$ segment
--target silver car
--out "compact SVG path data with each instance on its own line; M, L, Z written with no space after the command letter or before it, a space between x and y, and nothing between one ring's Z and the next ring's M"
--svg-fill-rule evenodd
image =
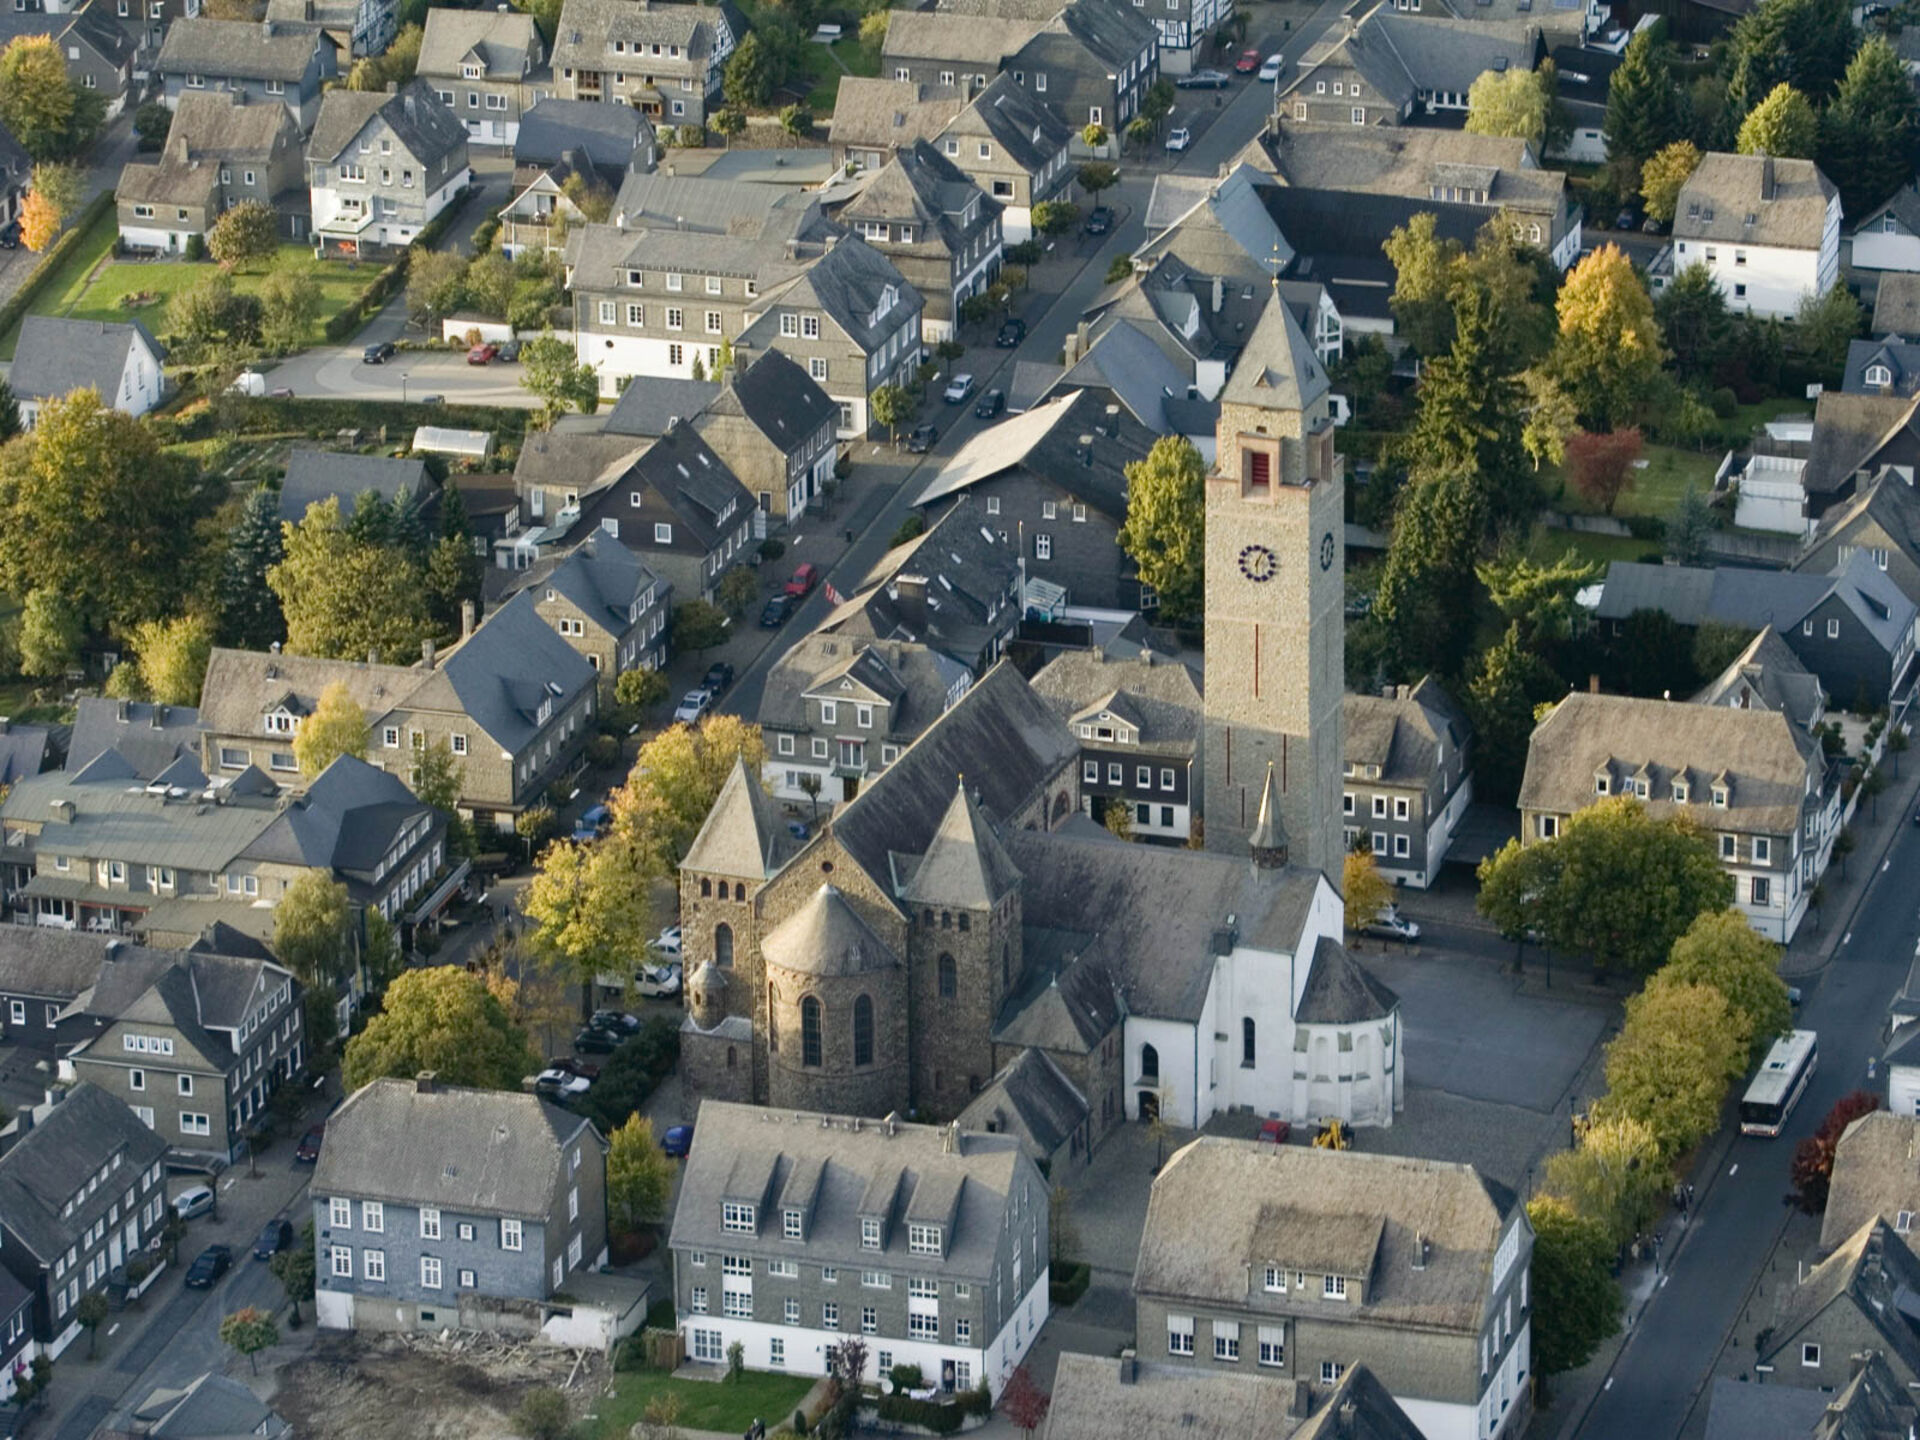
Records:
M1421 932L1417 923L1400 915L1395 907L1389 906L1379 912L1372 921L1363 928L1363 933L1377 938L1398 940L1410 944L1418 940Z
M712 704L712 698L706 690L699 689L687 693L673 713L673 722L691 725L697 724L705 714Z

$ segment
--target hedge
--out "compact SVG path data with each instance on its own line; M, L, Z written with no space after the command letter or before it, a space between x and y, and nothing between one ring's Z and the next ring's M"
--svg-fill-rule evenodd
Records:
M409 439L415 427L426 425L493 431L501 442L519 443L531 412L519 409L455 405L425 405L413 402L336 399L253 398L223 392L206 405L180 415L161 417L156 423L172 422L172 433L161 432L166 443L195 440L218 434L303 434L326 437L345 429L368 430L383 426Z
M0 334L5 334L21 321L64 261L78 248L87 232L105 211L111 210L115 202L114 191L108 190L97 196L83 208L77 220L55 242L35 266L19 289L0 305Z
M883 1395L877 1400L877 1412L880 1419L888 1422L922 1427L938 1435L956 1434L963 1426L967 1412L960 1403L947 1404L915 1399L905 1394Z
M1082 1298L1089 1286L1091 1272L1089 1264L1079 1262L1068 1262L1055 1265L1050 1273L1050 1309L1068 1309Z

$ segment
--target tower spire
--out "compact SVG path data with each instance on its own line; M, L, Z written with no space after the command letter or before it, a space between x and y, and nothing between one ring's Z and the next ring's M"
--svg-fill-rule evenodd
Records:
M1269 761L1264 779L1256 824L1248 842L1253 865L1258 871L1284 868L1288 862L1288 839L1280 815L1273 764Z

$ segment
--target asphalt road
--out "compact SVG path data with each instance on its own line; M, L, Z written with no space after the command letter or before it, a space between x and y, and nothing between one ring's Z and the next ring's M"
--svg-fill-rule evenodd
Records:
M1689 1428L1720 1348L1784 1225L1789 1161L1796 1143L1813 1132L1831 1106L1844 1094L1867 1085L1866 1061L1876 1053L1887 1002L1908 971L1920 933L1913 878L1920 865L1920 831L1902 826L1854 918L1853 929L1824 975L1814 983L1795 1023L1819 1032L1820 1068L1779 1139L1736 1138L1718 1174L1702 1182L1689 1230L1660 1289L1640 1315L1603 1389L1575 1433L1600 1439L1670 1440Z

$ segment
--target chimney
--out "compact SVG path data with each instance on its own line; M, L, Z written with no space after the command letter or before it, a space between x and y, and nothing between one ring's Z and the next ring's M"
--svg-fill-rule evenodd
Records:
M891 1137L895 1134L898 1121L898 1115L896 1111L890 1111L884 1118L883 1122L884 1132L887 1137Z
M1311 1391L1307 1382L1303 1380L1294 1382L1287 1412L1290 1417L1303 1420L1310 1415L1312 1400Z
M127 947L127 943L124 939L116 938L109 941L105 949L105 957L110 960L119 958Z
M1123 1385L1133 1385L1137 1379L1138 1364L1136 1351L1130 1348L1122 1350L1119 1359L1119 1382Z
M464 641L473 634L476 622L476 608L473 600L463 600L461 607L461 636Z
M50 823L71 823L75 814L75 806L71 800L63 799L58 799L50 802Z
M1762 201L1772 201L1775 197L1775 173L1773 156L1763 154L1760 187Z
M377 648L369 647L367 662L368 666L378 665L380 662L380 653Z
M953 1155L960 1153L960 1133L958 1121L954 1120L945 1127L942 1133L942 1148L944 1154Z
M1596 695L1601 694L1600 678L1597 673L1590 673L1589 682L1589 693Z
M1412 1262L1412 1268L1416 1271L1423 1271L1426 1267L1430 1254L1430 1243L1426 1234L1422 1231L1417 1233Z
M1386 700L1391 701L1396 698L1396 686L1392 684L1386 684L1381 689L1381 697Z
M1849 1379L1857 1379L1867 1367L1872 1357L1872 1351L1852 1353L1849 1358Z
M275 22L269 18L262 21L262 33L263 43L271 41L275 34Z
M421 640L422 665L425 669L430 671L434 669L436 660L436 642L431 637Z
M437 1072L430 1070L419 1071L416 1077L416 1094L432 1094L437 1092Z
M1212 280L1211 303L1212 314L1219 314L1223 307L1224 293L1224 284L1223 277L1216 275Z
M1110 404L1105 407L1105 429L1109 438L1118 439L1120 431L1120 408L1118 404Z
M1078 454L1083 468L1093 468L1093 436L1089 434L1081 434L1078 438Z
M928 586L924 576L898 575L895 580L892 596L906 623L917 635L926 627L928 613Z
M1335 1415L1335 1433L1344 1440L1349 1440L1356 1434L1357 1406L1350 1397L1342 1401Z
M168 712L168 706L155 702L150 709L150 727L155 730L164 730Z
M410 122L416 120L415 109L415 96L409 92L403 99L403 106L406 117Z
M271 654L277 655L281 653L282 642L276 640L270 643L269 649Z

